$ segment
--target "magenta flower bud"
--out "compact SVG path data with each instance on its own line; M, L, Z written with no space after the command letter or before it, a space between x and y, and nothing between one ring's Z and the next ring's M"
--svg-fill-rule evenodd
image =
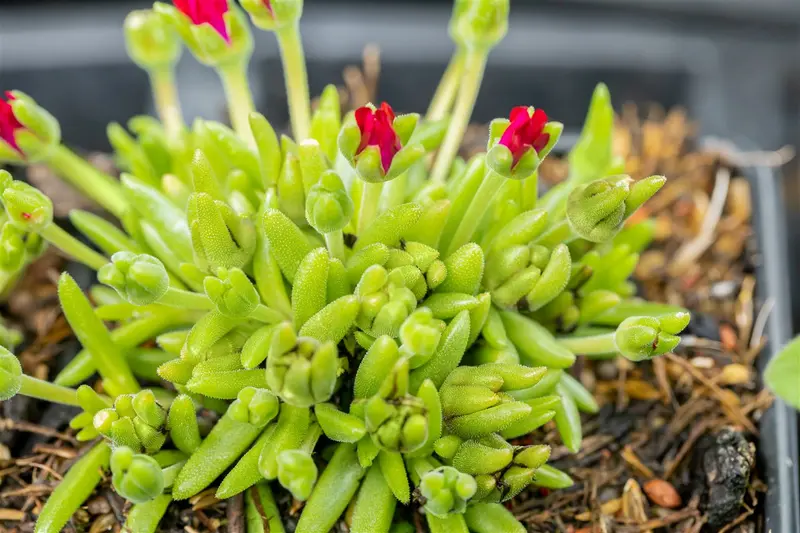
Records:
M227 0L173 0L175 7L189 18L194 25L209 24L228 43L230 39L224 18L229 9Z
M396 153L402 148L400 140L393 126L395 115L389 103L383 102L378 110L364 105L355 111L355 119L361 133L361 141L356 152L356 156L360 155L368 146L376 146L379 150L383 171L387 173Z
M395 115L390 105L384 102L378 109L370 104L357 109L354 114L355 123L349 121L341 130L338 142L340 151L353 167L362 180L372 183L380 183L394 179L425 155L425 148L418 143L408 143L416 128L419 116L415 114Z
M49 113L38 105L31 97L19 91L5 91L5 100L0 95L0 163L26 163L44 160L60 142L60 127L57 120Z
M486 162L493 171L504 177L512 179L525 179L533 174L560 137L563 125L557 122L549 121L547 115L542 109L520 106L512 109L508 119L497 119L490 124L490 139Z
M542 152L549 142L550 135L543 130L548 121L547 114L541 109L535 109L531 115L528 107L520 106L512 109L510 116L510 124L498 142L507 147L513 155L513 166L516 166L528 150L532 148L538 153Z
M15 132L19 129L24 129L23 125L15 116L11 103L15 98L11 92L6 92L6 96L7 100L0 98L0 139L22 155L21 151L15 137Z

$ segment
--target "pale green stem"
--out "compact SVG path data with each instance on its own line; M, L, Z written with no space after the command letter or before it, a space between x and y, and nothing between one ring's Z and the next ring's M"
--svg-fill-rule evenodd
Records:
M6 301L8 295L15 286L21 274L30 262L29 260L26 260L19 271L12 272L4 270L0 270L0 300Z
M162 305L188 310L210 310L216 307L214 303L205 294L178 289L170 287L158 302ZM280 322L284 316L263 304L259 304L251 314L252 318L259 321L269 323L273 323Z
M453 54L449 63L443 75L431 101L425 118L429 121L437 121L444 118L450 110L459 87L458 83L462 76L466 54L462 48L458 48Z
M553 247L564 242L566 244L575 240L579 237L575 233L567 220L563 219L545 232L541 237L536 240L536 244L548 247Z
M276 33L280 49L285 78L286 91L288 99L292 128L296 142L300 142L310 137L310 100L305 57L298 23L279 29Z
M410 474L417 479L415 480L415 484L419 484L419 482L423 476L438 467L430 461L433 459L429 456L428 458L414 458L409 461L409 466Z
M466 53L463 77L460 81L459 89L449 126L431 172L431 179L433 183L444 184L453 161L457 155L465 132L469 123L480 88L488 55L488 49L469 49Z
M91 268L97 270L111 261L87 246L65 231L54 223L39 231L40 236L69 256Z
M284 315L268 307L263 304L259 304L253 312L251 313L250 318L262 322L269 324L278 323L286 319Z
M183 467L187 461L181 461L169 466L162 469L162 473L164 477L164 485L166 489L173 486L178 474Z
M249 116L255 109L251 92L247 77L247 61L220 67L219 72L225 91L230 118L232 126L241 139L245 141L248 146L255 149L256 145L249 123Z
M322 436L322 429L318 423L314 423L309 429L301 444L299 448L309 454L312 454L320 437Z
M615 333L609 333L607 334L583 337L567 337L557 338L558 343L574 353L588 356L597 355L602 355L610 353L619 352L615 340Z
M384 208L388 209L404 203L405 199L408 177L407 171L388 183L385 197L385 203Z
M206 294L199 293L170 287L167 291L157 302L162 305L190 310L209 310L215 307L214 303L210 300Z
M484 216L491 204L494 197L506 179L488 168L485 177L472 200L447 247L447 251L444 257L448 256L457 249L470 241Z
M117 180L103 173L61 144L51 152L47 161L48 165L60 176L87 196L120 219L129 205Z
M383 187L383 182L376 183L364 182L358 218L358 224L357 235L361 236L364 232L374 220L377 214Z
M352 234L357 234L357 229L359 226L359 219L365 186L365 182L353 174L349 185L350 191L350 195L354 205L354 214L345 230L346 231Z
M524 212L535 208L538 198L538 172L533 172L535 173L522 181L522 208Z
M178 145L185 126L175 81L174 68L171 64L170 66L156 69L149 71L151 86L156 110L163 124L168 138L171 144Z
M79 406L75 390L31 377L26 375L21 375L22 380L19 394L30 397L61 404Z
M345 260L345 249L342 230L338 230L325 234L325 241L331 257L336 258L344 262Z

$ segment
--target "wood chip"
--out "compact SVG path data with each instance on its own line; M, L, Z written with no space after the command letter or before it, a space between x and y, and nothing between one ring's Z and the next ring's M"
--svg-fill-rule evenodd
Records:
M642 524L647 522L647 513L645 509L645 503L643 494L640 486L635 479L629 479L624 485L622 499L622 515L629 523ZM648 532L651 530L643 530Z
M626 462L643 476L649 479L655 477L655 475L650 468L643 464L630 445L626 445L623 449L621 456Z
M13 509L0 508L0 520L17 521L23 521L26 517L26 513L22 511Z
M600 507L600 512L604 515L613 515L620 511L622 507L622 498L617 498L604 503ZM588 521L592 520L593 513L590 511L586 511L575 516L576 519L582 521Z
M640 400L656 400L661 398L661 392L647 381L633 379L629 379L624 384L624 390L626 395L633 399Z
M211 507L217 504L220 500L216 498L214 494L207 494L196 500L192 505L192 510L197 511Z

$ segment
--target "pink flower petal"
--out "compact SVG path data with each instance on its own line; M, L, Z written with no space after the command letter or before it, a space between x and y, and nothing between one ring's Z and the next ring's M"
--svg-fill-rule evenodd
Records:
M385 102L382 102L380 109L387 117L390 124L394 121L395 117L393 110L389 104Z
M536 109L530 119L530 122L540 133L548 121L547 114L541 109Z
M533 146L534 150L538 153L542 151L547 145L550 139L550 135L547 133L543 133L534 141Z
M512 109L509 115L510 122L513 122L521 116L525 117L526 121L529 116L529 108L525 106L517 106Z
M15 139L15 131L19 129L24 129L24 127L15 116L12 108L10 104L15 98L10 92L6 92L7 101L0 98L0 138L14 149L21 153L21 151Z

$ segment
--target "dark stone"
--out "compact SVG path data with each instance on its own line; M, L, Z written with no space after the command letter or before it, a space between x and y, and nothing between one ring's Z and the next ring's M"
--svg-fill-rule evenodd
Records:
M81 412L80 408L58 404L48 404L43 402L39 402L43 408L42 414L38 421L40 425L60 431L65 430L68 426L70 420ZM24 443L24 445L19 453L23 456L33 454L34 447L38 444L43 444L49 442L51 438L43 435L35 434L30 434Z
M3 418L19 421L24 421L31 420L31 416L35 402L31 398L21 395L17 395L4 402L0 402L0 408ZM0 431L0 443L7 446L12 449L17 445L19 441L27 437L27 434L22 433L15 431Z
M747 490L754 461L755 448L741 433L731 428L725 428L712 435L708 435L699 440L693 455L694 488L702 494L702 506L708 516L707 525L710 531L717 531L737 517L741 512L742 503Z
M718 320L712 316L704 313L692 312L691 315L691 319L689 324L683 333L687 335L693 335L697 337L718 341L720 340L719 330L720 328L720 324Z

